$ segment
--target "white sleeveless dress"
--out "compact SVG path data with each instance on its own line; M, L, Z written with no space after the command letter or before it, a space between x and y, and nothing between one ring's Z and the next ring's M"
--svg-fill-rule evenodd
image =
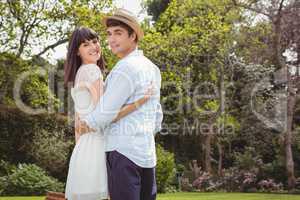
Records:
M81 135L73 150L69 165L69 169L66 186L65 197L69 200L93 200L108 199L108 190L107 175L105 151L105 142L103 134L99 131L91 132ZM98 79L102 79L102 75L98 66L94 64L90 64L86 65L82 65L76 74L75 85L71 90L72 97L74 101L75 111L79 113L79 117L89 112L94 109L94 105L92 105L91 96L87 89L77 87L79 82L85 81L88 84L92 83Z

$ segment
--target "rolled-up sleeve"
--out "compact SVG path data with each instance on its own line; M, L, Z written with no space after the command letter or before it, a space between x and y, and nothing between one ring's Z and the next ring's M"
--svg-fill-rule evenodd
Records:
M103 130L110 124L117 115L122 107L126 103L128 99L133 93L135 89L135 83L134 79L135 75L133 71L129 68L131 67L124 65L126 66L115 66L119 68L111 72L110 80L107 83L106 89L103 95L100 99L94 110L90 113L85 116L82 120L86 122L88 126L95 129L99 129Z

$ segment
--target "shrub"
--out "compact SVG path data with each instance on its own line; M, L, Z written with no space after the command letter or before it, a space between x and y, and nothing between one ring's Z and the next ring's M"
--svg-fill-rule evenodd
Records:
M44 195L48 191L64 191L64 184L58 181L58 180L47 175L45 171L41 168L33 164L19 164L16 169L13 169L11 173L7 176L2 178L5 184L5 188L2 188L2 193L5 195Z
M227 191L231 192L233 191L237 191L240 185L240 176L238 168L234 167L230 167L232 168L226 169L224 171L224 177L223 175L221 182L222 180L222 188Z
M21 87L20 95L21 99L24 103L32 108L47 108L49 99L54 103L54 107L57 109L59 105L59 99L55 98L49 90L48 82L48 78L47 74L42 75L37 73L39 69L51 70L55 66L52 66L44 60L40 62L35 62L36 59L30 60L24 60L19 58L12 54L3 52L5 53L0 53L0 91L1 89L0 102L2 104L11 105L15 105L16 101L14 100L14 96L12 88L14 88L16 81L24 73L28 73L26 79L22 82Z
M59 130L56 128L51 132L43 129L39 131L34 133L33 140L28 153L35 159L35 163L44 169L48 171L53 175L62 179L64 179L67 174L68 166L69 155L74 143L74 139L68 139L65 135L63 130Z
M268 179L266 180L261 180L258 184L261 191L266 192L270 192L279 191L283 189L283 187L282 183L274 183L276 182L272 179Z
M206 191L209 186L210 188L211 182L212 184L211 180L212 176L208 173L207 172L203 172L197 179L193 181L192 186L202 191Z
M244 152L243 153L237 152L234 153L235 161L234 160L235 166L237 166L241 169L250 171L251 170L258 170L258 169L262 164L261 156L259 155L257 155L257 153L253 147L246 147Z
M192 184L190 184L189 179L190 178L182 177L181 182L181 190L183 191L190 192L194 190Z
M181 164L176 164L176 171L175 175L173 179L175 189L174 192L180 191L182 188L182 182L183 174L185 170L185 166Z
M256 191L256 183L257 177L256 179L256 174L252 172L246 171L241 174L241 183L240 188L239 186L240 191L245 192L252 192Z
M0 160L2 159L16 165L18 163L36 163L40 166L48 170L51 175L62 180L65 179L67 172L68 165L67 163L69 155L72 151L74 140L73 127L69 126L67 117L59 114L48 114L30 115L23 112L16 108L0 105Z
M0 177L0 195L3 195L5 190L8 186L7 179L7 177Z
M285 163L284 162L284 157L283 159L282 155L278 155L277 154L276 159L269 163L264 163L260 171L259 178L261 180L267 179L271 177L277 182L286 182L286 176L283 176L281 175L286 173Z
M6 161L2 160L0 160L0 175L1 177L6 176L13 170L16 169L16 166L13 165Z
M2 195L7 187L8 185L8 183L7 178L10 172L14 169L16 169L16 167L7 162L3 160L0 160L0 195Z
M156 177L157 184L157 188L158 192L162 193L167 191L167 189L170 189L172 184L172 180L174 179L175 173L175 165L174 156L172 153L168 152L165 150L159 145L158 144L156 148L157 158Z
M212 191L216 191L220 189L222 185L222 183L219 178L220 177L215 177L210 174L210 173L202 171L200 171L200 173L201 175L193 181L192 186L197 190L210 192Z
M257 176L255 172L246 170L241 170L236 167L233 167L228 169L224 170L224 176L219 178L218 183L219 181L219 188L223 189L223 190L231 192L235 191L244 192L255 192L257 189Z

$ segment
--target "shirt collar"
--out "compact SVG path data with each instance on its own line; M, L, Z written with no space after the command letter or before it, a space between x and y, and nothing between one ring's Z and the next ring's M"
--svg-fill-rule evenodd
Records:
M132 56L139 56L143 55L143 51L138 49L138 48L137 46L135 50L134 50L129 54L122 59L125 59Z

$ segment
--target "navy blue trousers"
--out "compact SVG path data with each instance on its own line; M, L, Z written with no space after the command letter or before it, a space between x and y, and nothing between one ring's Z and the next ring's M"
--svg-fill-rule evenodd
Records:
M110 198L113 200L155 200L156 198L157 191L155 175L155 168L143 168L137 165L120 153L116 151L106 152L107 161L108 183Z

